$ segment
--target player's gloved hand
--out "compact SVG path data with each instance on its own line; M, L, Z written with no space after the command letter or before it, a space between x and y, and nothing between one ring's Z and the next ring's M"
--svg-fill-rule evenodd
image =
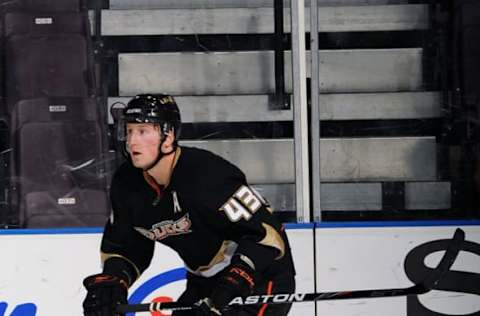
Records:
M84 316L112 316L121 315L115 312L117 304L127 304L128 286L126 281L116 276L101 273L101 274L92 275L84 279L83 283L87 291L87 296L83 302Z
M200 307L198 311L204 311L203 315L213 316L214 315L221 315L221 311L225 309L232 299L239 296L244 297L251 294L255 285L255 273L254 269L237 257L234 257L231 264L222 272L218 280L218 284L210 297L202 300L198 303Z

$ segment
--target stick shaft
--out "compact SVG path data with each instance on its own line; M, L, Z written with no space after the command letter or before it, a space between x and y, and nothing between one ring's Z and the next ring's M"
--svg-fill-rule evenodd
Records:
M266 295L254 295L243 298L239 298L234 299L232 306L239 305L272 304L281 304L290 303L309 302L325 300L338 300L343 299L366 298L402 296L411 295L417 295L427 292L414 286L410 288L405 288L377 290L343 291L333 292L284 294ZM146 311L177 310L189 310L195 308L195 306L179 302L167 302L163 303L153 303L139 304L119 305L117 311L122 313Z

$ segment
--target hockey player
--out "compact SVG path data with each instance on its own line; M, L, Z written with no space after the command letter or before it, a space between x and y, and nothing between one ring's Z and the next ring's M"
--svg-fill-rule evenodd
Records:
M88 292L83 304L84 314L88 316L106 316L119 315L115 311L116 305L127 302L128 289L149 265L153 254L155 240L175 250L184 261L187 271L187 284L185 290L178 300L198 307L191 310L174 312L173 316L190 315L273 315L278 316L287 315L291 305L251 305L233 308L227 305L234 297L258 294L293 293L295 288L294 269L287 237L283 227L272 214L272 209L267 202L247 184L244 174L235 166L209 151L177 145L181 123L179 110L173 98L167 95L138 95L128 103L118 126L120 131L125 127L126 148L129 158L116 172L112 181L110 195L113 212L105 227L101 245L103 272L86 278L83 283Z

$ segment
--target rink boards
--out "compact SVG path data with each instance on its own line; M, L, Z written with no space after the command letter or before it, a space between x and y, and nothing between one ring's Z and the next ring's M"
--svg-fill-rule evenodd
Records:
M417 277L437 264L444 250L445 240L451 238L456 227L461 227L466 233L466 240L452 270L440 285L442 289L420 296L379 299L359 299L343 301L326 301L319 303L300 303L295 305L290 315L300 316L308 315L349 316L359 315L386 316L480 315L480 221L475 221L444 222L345 223L327 224L287 224L287 232L290 238L297 272L297 293L308 293L316 291L332 291L406 287L420 281ZM0 267L0 316L29 316L82 315L81 305L85 292L81 284L85 276L100 271L98 248L101 236L100 229L61 229L57 230L0 230L0 248L2 252ZM170 248L158 245L151 267L130 290L130 302L164 301L175 300L181 292L185 284L185 273L180 260ZM408 256L413 264L403 265Z

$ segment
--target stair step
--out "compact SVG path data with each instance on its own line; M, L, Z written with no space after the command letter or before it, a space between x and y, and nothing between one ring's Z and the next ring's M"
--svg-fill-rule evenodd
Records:
M341 138L321 138L320 143L320 169L322 181L334 182L357 181L363 182L388 181L436 181L436 146L435 137L421 137ZM207 149L231 161L244 171L250 183L264 184L273 183L294 183L294 151L292 139L257 139L237 140L182 140L179 144Z
M110 0L110 9L187 9L210 8L256 8L267 7L271 8L273 5L273 0L194 0L139 0ZM318 0L318 6L341 6L354 5L358 6L365 5L404 4L407 4L409 0ZM290 7L290 0L284 0L284 7ZM305 5L310 7L310 1L306 0Z
M162 35L210 34L265 34L274 33L274 14L272 8L221 8L209 9L201 8L199 9L164 9L136 10L102 10L102 25L101 32L103 36ZM318 12L319 32L395 31L421 30L428 29L429 13L428 6L423 4L411 5L350 6L344 7L321 7ZM284 12L284 30L287 34L291 31L290 20L290 9L286 8ZM306 32L310 27L310 11L308 7L305 12L305 22Z
M321 183L321 206L324 211L382 211L382 184L377 182L371 183ZM451 184L448 182L405 182L405 210L424 210L449 209L451 206ZM296 206L295 201L295 184L258 184L253 186L260 193L273 205L276 211L288 211L295 210Z
M274 68L274 51L243 51L239 52L190 53L133 53L119 54L119 96L127 96L149 92L162 92L174 95L220 95L243 94L270 94L275 91ZM422 91L422 48L402 48L400 49L362 49L340 50L320 50L320 72L319 88L321 92L330 93ZM288 50L285 54L285 85L287 93L292 92L291 65L291 54ZM311 70L307 67L307 74Z

